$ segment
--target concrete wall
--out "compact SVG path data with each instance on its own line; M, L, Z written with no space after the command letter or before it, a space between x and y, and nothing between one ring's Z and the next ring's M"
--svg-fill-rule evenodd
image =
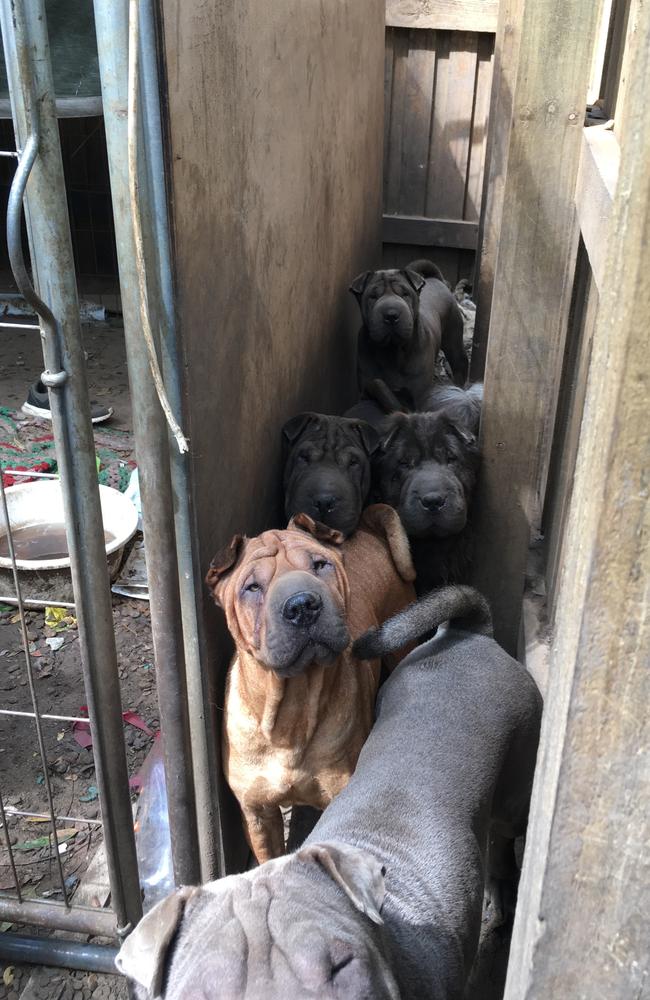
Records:
M169 161L174 228L178 315L185 362L186 420L190 441L197 547L203 574L214 552L237 531L252 534L280 521L280 429L284 420L305 408L339 413L355 399L356 304L346 288L358 271L380 264L384 30L384 0L161 0L168 92ZM202 590L206 643L206 667L215 678L218 705L227 656L221 617ZM225 824L233 833L225 848L233 861L240 838L239 825L225 797Z

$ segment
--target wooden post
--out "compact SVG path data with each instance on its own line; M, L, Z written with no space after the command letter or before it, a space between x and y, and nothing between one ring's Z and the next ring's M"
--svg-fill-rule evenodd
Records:
M494 64L488 121L483 187L475 269L474 293L477 306L471 360L470 377L473 382L482 379L485 367L500 223L502 214L506 167L512 123L513 97L521 36L521 18L524 0L500 0L494 55Z
M518 909L513 937L505 1000L536 1000L549 997L619 1000L647 997L650 989L650 935L648 931L648 887L650 883L650 713L650 508L648 504L650 356L648 352L647 319L650 308L650 107L641 100L622 137L621 166L609 237L608 275L594 332L589 380L561 575L549 688ZM639 4L637 34L629 70L629 93L645 94L650 86L650 5Z
M519 53L514 94L501 94L502 109L511 108L509 142L506 130L502 130L505 176L486 368L482 436L483 465L476 524L477 538L476 583L492 601L497 638L512 652L516 648L529 537L536 515L541 456L545 460L552 428L577 246L574 195L585 103L599 5L591 0L521 0ZM501 76L501 87L507 87L508 79ZM492 149L491 173L497 150Z

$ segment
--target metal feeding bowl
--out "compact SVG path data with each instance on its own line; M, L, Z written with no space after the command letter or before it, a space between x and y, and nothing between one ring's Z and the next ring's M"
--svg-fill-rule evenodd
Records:
M7 487L5 491L17 566L24 598L52 601L73 601L70 564L65 533L65 518L62 493L58 480L41 480ZM125 546L137 529L138 517L136 509L129 499L115 489L100 484L99 489L106 553L111 580L116 576L122 561ZM13 577L9 555L7 528L4 513L0 508L0 589L4 596L14 595Z

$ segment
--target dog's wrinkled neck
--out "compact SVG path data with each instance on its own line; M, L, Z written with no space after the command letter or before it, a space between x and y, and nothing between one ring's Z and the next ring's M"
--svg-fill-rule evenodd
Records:
M263 735L274 746L294 747L307 744L311 739L322 715L321 703L327 704L332 689L337 683L338 663L330 666L314 663L297 676L288 678L281 678L272 670L260 664L250 653L240 653L238 657L241 688L249 708L253 713ZM339 659L342 663L347 657L347 653L343 653Z

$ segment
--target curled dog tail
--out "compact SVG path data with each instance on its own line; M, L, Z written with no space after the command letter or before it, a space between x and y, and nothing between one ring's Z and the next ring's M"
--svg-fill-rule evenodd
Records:
M415 271L425 278L435 278L445 283L447 283L441 271L434 263L427 259L418 259L408 264L407 268Z
M398 651L408 644L429 637L440 625L449 620L453 626L481 634L492 635L492 622L490 608L484 596L474 588L462 585L450 585L432 591L377 627L369 630L353 644L353 655L359 659L374 659Z

